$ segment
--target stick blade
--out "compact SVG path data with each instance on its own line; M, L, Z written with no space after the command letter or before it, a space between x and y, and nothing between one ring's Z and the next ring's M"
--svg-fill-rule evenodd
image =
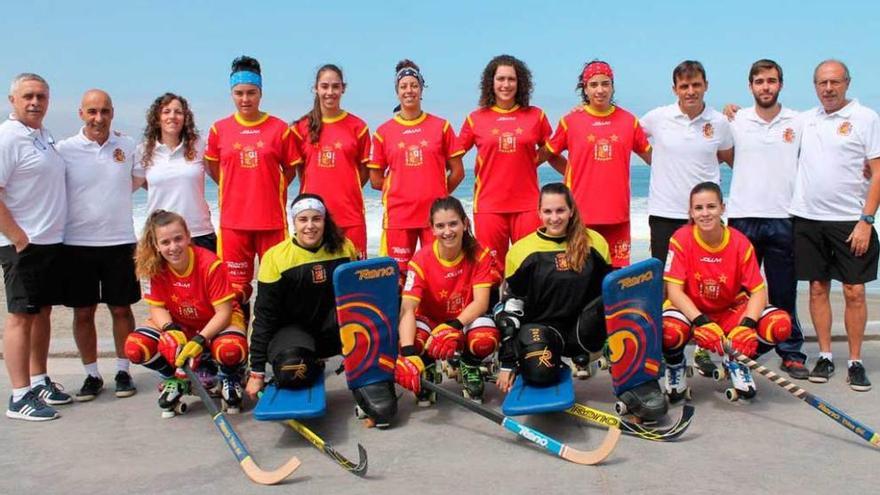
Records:
M301 466L301 462L297 457L293 457L280 467L273 471L264 471L255 463L251 457L247 457L241 461L241 466L248 478L259 484L266 485L275 485L288 477Z
M609 428L601 444L597 449L590 451L581 451L566 445L560 455L563 458L571 462L583 465L594 465L599 463L606 459L615 448L621 436L622 432L619 428Z
M325 443L323 449L324 453L342 467L353 474L360 477L366 477L368 466L368 459L366 449L360 444L358 444L358 462L356 464L341 454L329 443Z

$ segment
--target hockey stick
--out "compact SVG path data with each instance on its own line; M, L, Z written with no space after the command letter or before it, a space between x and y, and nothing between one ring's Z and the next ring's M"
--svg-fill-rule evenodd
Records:
M293 419L289 419L284 422L301 435L319 450L329 457L343 468L355 475L362 477L366 476L368 464L367 452L361 444L358 444L358 463L356 464L338 452L329 444L303 424Z
M771 381L832 419L842 426L856 434L876 447L880 447L880 434L865 426L834 406L822 399L810 393L753 360L731 347L726 341L723 345L726 352L742 364L762 375Z
M631 422L612 414L577 403L565 411L565 412L586 421L603 426L620 428L623 434L648 440L662 442L675 440L683 434L689 426L695 411L694 407L688 404L683 406L681 415L673 425L665 428L650 428L637 423Z
M185 365L183 369L189 379L191 387L195 390L211 416L216 426L247 476L253 481L260 484L269 485L276 484L288 477L300 466L301 462L297 457L293 457L282 466L273 471L265 471L256 464L247 448L237 435L232 426L214 403L197 376L189 366Z
M584 465L594 465L604 460L614 449L621 435L621 430L617 428L610 428L600 446L592 451L582 451L575 449L494 410L483 406L421 378L421 386L502 426L508 430L540 446L550 452L571 462Z

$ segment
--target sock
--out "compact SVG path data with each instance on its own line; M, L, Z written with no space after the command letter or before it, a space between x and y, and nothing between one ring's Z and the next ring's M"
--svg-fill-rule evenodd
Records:
M30 387L24 387L20 388L12 388L12 397L14 402L20 401L30 390Z
M97 362L92 362L94 363L83 364L86 373L91 376L101 378L98 368Z
M862 364L862 360L860 359L856 360L849 360L847 361L848 365L848 368L853 366L853 364L857 363Z
M47 374L43 373L45 374L33 375L30 378L31 384L31 388L41 385L45 385L45 379L47 378Z
M127 373L129 372L130 368L130 361L126 358L117 358L116 361L116 365L117 371L123 371Z
M819 357L822 358L828 359L830 362L832 359L832 353L830 352L819 352Z

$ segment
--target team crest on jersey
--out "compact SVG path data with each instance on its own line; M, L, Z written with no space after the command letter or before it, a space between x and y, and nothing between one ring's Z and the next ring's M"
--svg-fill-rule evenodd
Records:
M198 312L195 306L188 301L182 301L178 307L178 312L180 316L185 319L198 319Z
M255 168L259 165L258 152L253 146L247 145L240 151L240 163L243 168Z
M327 280L327 276L326 271L323 265L319 264L313 266L311 272L312 270L312 279L313 283L322 283Z
M506 153L514 153L516 150L516 136L512 133L508 132L504 132L499 136L499 140L498 144L499 148L499 152Z
M448 297L446 307L447 305L447 313L452 314L458 314L463 310L464 306L464 297L462 293L455 291Z
M126 159L126 155L124 151L120 148L116 148L113 152L113 156L114 160L118 163L124 163Z
M790 143L794 142L795 136L795 131L791 128L789 127L784 130L782 137L784 142L786 143Z
M423 159L422 148L417 145L411 145L406 149L405 162L406 166L421 166L423 163Z
M702 130L703 136L707 139L711 139L714 135L714 128L711 123L707 122L707 124L706 122L702 128Z
M335 167L335 153L332 147L325 146L320 150L319 157L319 161L318 163L320 167L331 168Z
M627 259L630 254L630 242L626 240L618 240L612 247L611 251L612 251L611 255L613 259Z
M841 136L848 136L851 134L852 130L852 124L848 121L843 121L845 122L841 123L837 130L837 133Z
M607 139L601 138L596 143L594 147L594 159L598 161L607 161L611 160L613 156L612 149L612 145Z
M557 271L566 271L570 269L570 264L569 266L568 260L564 252L556 253L555 262Z
M703 278L700 283L700 292L706 300L715 300L719 298L721 287L718 281L714 279L708 278Z

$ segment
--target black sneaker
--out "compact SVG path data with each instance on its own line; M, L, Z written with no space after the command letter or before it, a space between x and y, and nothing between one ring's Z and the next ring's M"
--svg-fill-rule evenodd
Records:
M60 416L55 409L48 405L30 389L20 401L15 401L10 397L6 416L13 419L17 419L29 421L46 421L55 419Z
M847 381L853 390L862 392L871 390L872 386L866 374L866 371L861 362L854 362L848 369Z
M103 379L99 377L95 377L91 375L87 375L83 385L80 390L76 394L74 399L78 402L84 402L94 400L103 388Z
M115 397L122 398L133 396L137 391L137 390L133 383L132 378L128 372L119 370L115 377Z
M46 377L43 384L38 385L31 388L35 395L48 405L61 405L73 403L73 399L70 395L63 391L63 386L54 382L53 383L49 377Z
M809 381L816 383L826 383L830 377L834 374L835 367L832 361L820 356L809 376Z
M808 378L810 374L803 362L796 360L784 360L779 370L786 372L792 379L803 380Z

